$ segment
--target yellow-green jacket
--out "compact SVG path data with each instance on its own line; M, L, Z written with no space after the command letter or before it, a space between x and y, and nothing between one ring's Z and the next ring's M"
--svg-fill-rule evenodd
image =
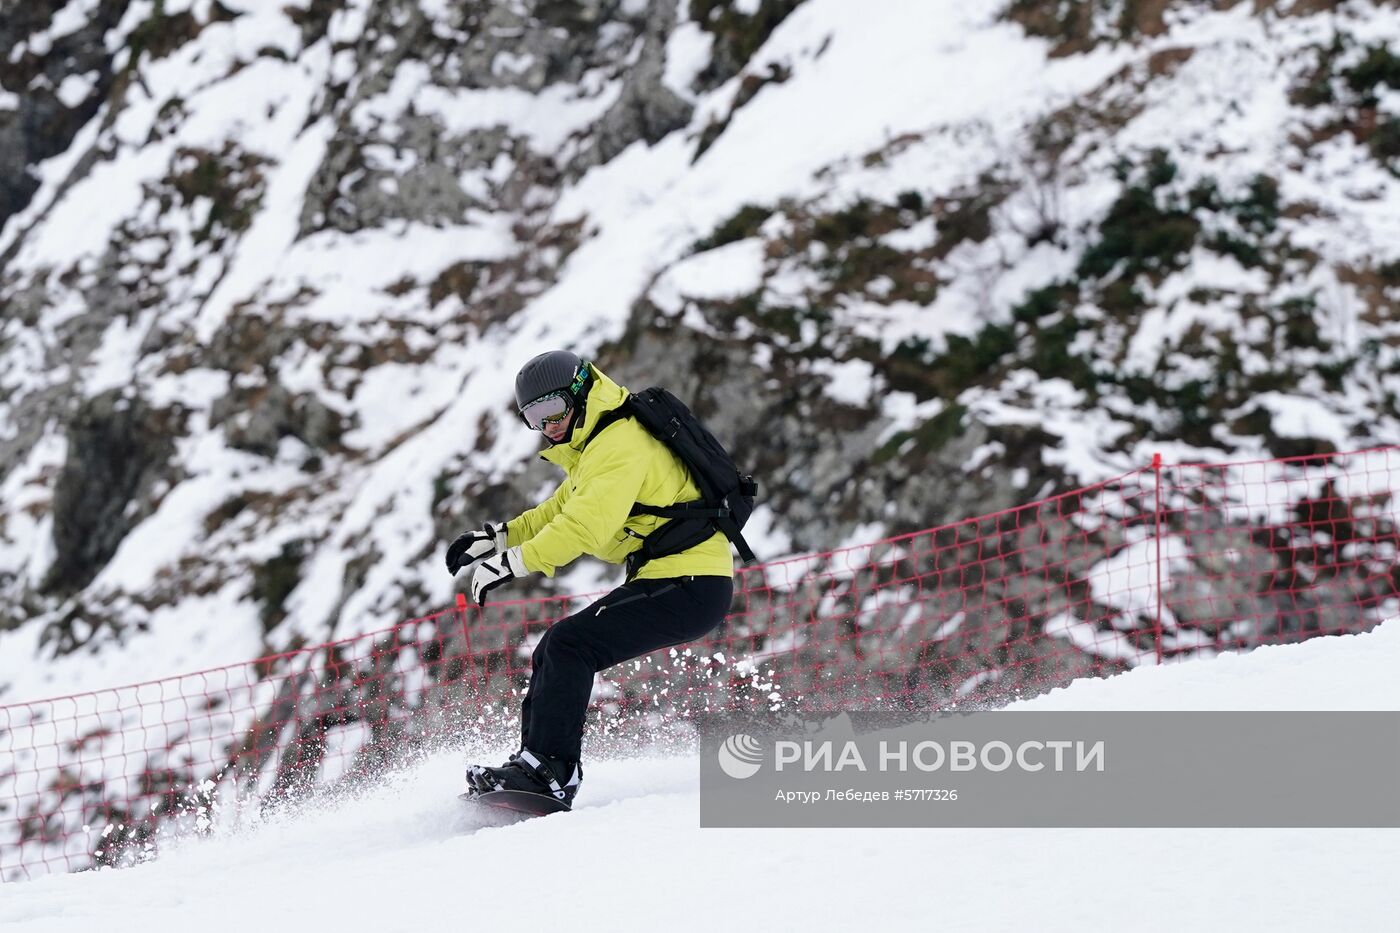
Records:
M620 563L641 546L643 538L668 519L650 515L629 515L634 502L663 507L700 498L700 494L683 462L632 418L624 418L606 429L583 448L599 418L622 404L628 392L592 366L593 381L586 402L584 422L570 433L568 440L544 451L541 457L562 467L567 475L550 498L507 523L508 546L520 546L526 569L552 576L556 570L586 553L612 563ZM657 579L691 575L733 576L733 562L727 537L717 531L711 538L685 551L646 562L636 579Z

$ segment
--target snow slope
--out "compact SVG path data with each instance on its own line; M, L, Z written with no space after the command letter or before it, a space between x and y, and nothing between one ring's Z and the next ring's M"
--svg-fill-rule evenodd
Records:
M593 763L576 813L512 825L487 825L455 801L461 755L444 753L350 802L275 818L249 831L186 844L156 862L133 869L50 877L0 890L0 924L30 931L239 931L251 928L385 931L481 930L525 922L570 930L858 929L1025 930L1393 930L1400 902L1392 871L1400 858L1400 832L1393 830L698 830L697 769L692 756L646 756ZM1168 667L1139 669L1111 680L1079 682L1013 709L1400 709L1400 620L1367 634L1326 638Z

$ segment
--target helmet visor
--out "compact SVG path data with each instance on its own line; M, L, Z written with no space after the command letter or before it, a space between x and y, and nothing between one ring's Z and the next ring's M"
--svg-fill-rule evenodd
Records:
M541 431L562 421L569 413L572 407L571 400L566 392L556 391L547 394L528 403L520 409L521 415L530 428Z

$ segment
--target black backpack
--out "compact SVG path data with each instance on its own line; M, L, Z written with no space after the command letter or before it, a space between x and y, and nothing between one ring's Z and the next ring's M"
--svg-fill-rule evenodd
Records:
M746 565L757 559L740 532L753 510L758 487L752 476L740 473L731 455L686 406L665 388L653 387L630 395L619 407L601 416L584 447L611 424L631 416L684 463L703 498L666 507L633 504L630 515L648 514L670 519L644 538L642 546L627 558L628 578L632 578L650 560L682 552L708 539L718 529L731 541Z

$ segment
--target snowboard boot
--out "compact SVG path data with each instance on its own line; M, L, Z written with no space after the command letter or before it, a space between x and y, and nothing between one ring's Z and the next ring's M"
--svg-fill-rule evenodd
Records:
M466 775L467 784L473 793L480 794L501 790L514 790L550 796L570 807L580 785L582 776L581 764L537 755L523 748L498 767L475 765L469 766Z

